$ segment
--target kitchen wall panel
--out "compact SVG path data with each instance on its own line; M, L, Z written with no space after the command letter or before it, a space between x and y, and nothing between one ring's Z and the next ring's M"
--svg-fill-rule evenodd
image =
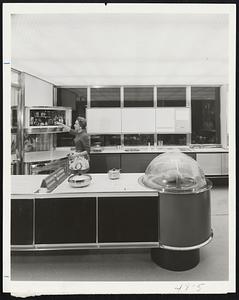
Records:
M122 133L153 133L155 130L155 109L153 108L127 108L129 109L124 108L123 110L122 108Z
M25 75L25 106L53 106L53 85L47 82L30 75L26 74Z
M121 113L120 108L94 108L96 109L90 108L92 109L87 109L86 115L87 121L87 130L89 134L94 134L109 133L107 134L116 133L120 133L121 131Z

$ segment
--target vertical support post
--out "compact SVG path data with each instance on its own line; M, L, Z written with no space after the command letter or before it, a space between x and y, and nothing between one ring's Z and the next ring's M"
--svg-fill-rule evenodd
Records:
M17 157L19 161L19 174L24 174L24 134L25 114L25 74L21 72L20 77L20 88L18 92L18 96L17 115Z
M191 142L192 129L192 125L191 108L191 86L187 86L186 89L186 108L187 106L190 110L190 134L189 132L186 136L186 144L187 146L191 145L192 140Z
M153 104L155 111L155 125L154 140L154 145L158 146L157 145L157 139L156 124L156 116L157 100L157 86L154 86L153 97L153 102L154 100Z
M122 109L124 106L124 88L122 85L120 88L120 99L121 115L121 132L122 130ZM120 138L120 143L121 149L124 145L124 134L121 133Z
M36 199L34 197L33 200L33 245L35 248L36 240L35 242L36 236L36 227L35 224L36 226L35 218L36 220L35 215L35 210L36 212L35 205L36 207L35 203Z
M224 85L220 87L220 115L221 139L221 143L222 147L227 148L228 146L228 85Z
M90 88L88 85L87 90L87 108L90 108L91 106L91 97Z
M53 86L53 106L58 106L57 99L57 87L55 86ZM57 134L54 133L50 135L54 136L53 137L52 142L52 146L54 150L57 146Z
M96 244L98 244L99 240L99 231L98 233L99 229L99 223L98 225L99 219L98 220L99 213L98 202L98 200L99 202L98 197L95 198L96 202Z
M87 105L86 109L89 109L91 106L91 93L90 86L87 86ZM91 148L91 135L89 135L89 142ZM87 117L87 111L86 113L86 119ZM87 121L88 123L88 120Z

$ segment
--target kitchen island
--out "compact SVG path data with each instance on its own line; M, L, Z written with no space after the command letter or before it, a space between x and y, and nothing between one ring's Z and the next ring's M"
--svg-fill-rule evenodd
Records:
M55 190L50 193L38 193L37 191L46 175L32 175L12 176L12 231L11 242L13 250L65 249L105 247L113 247L120 244L122 247L135 246L158 246L158 192L142 186L138 183L138 178L143 174L135 174L122 174L119 180L110 180L107 174L91 174L92 180L90 185L82 188L74 188L70 186L67 179L58 186Z
M202 212L198 213L197 209L201 201L206 210L203 214L210 214L210 201L205 196L193 202L197 205L193 209L196 213L185 215L184 208L187 203L192 203L192 199L186 200L180 198L178 202L183 201L182 209L177 205L178 214L181 219L177 218L177 222L186 223L180 228L174 228L176 223L174 219L170 221L170 217L165 219L165 212L163 207L169 203L167 199L156 190L141 185L138 180L144 173L122 173L119 180L110 180L107 173L100 174L91 174L92 180L89 186L78 188L74 188L69 185L67 177L54 191L39 193L38 191L42 181L47 175L31 175L11 176L12 189L11 198L11 251L67 250L77 249L118 248L151 248L153 261L164 267L174 269L174 263L177 270L192 268L199 262L199 248L207 244L212 239L210 224L202 225ZM172 230L176 231L177 241L180 245L180 234L185 247L166 247L159 238L169 235L161 230L167 230L161 220L165 220ZM193 238L188 222L193 222L194 229ZM200 241L194 238L198 233L202 236ZM192 247L187 245L190 239L194 239ZM179 258L183 261L183 266L177 263ZM166 261L166 265L162 263L161 256ZM206 237L202 231L201 227L206 233Z

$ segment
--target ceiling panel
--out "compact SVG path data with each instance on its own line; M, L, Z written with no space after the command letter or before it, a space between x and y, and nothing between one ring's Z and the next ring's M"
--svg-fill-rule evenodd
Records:
M65 84L86 84L96 84L104 78L109 83L106 79L126 81L128 77L147 81L151 77L155 80L169 76L190 77L206 76L227 77L228 52L228 27L228 20L226 15L209 15L139 14L25 14L12 16L12 67L19 70L33 74L58 85Z

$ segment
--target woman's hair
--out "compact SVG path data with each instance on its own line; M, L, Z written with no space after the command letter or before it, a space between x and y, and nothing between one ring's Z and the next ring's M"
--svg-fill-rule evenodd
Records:
M78 120L79 124L82 129L85 129L87 125L87 123L86 119L80 116L78 116L76 120Z

